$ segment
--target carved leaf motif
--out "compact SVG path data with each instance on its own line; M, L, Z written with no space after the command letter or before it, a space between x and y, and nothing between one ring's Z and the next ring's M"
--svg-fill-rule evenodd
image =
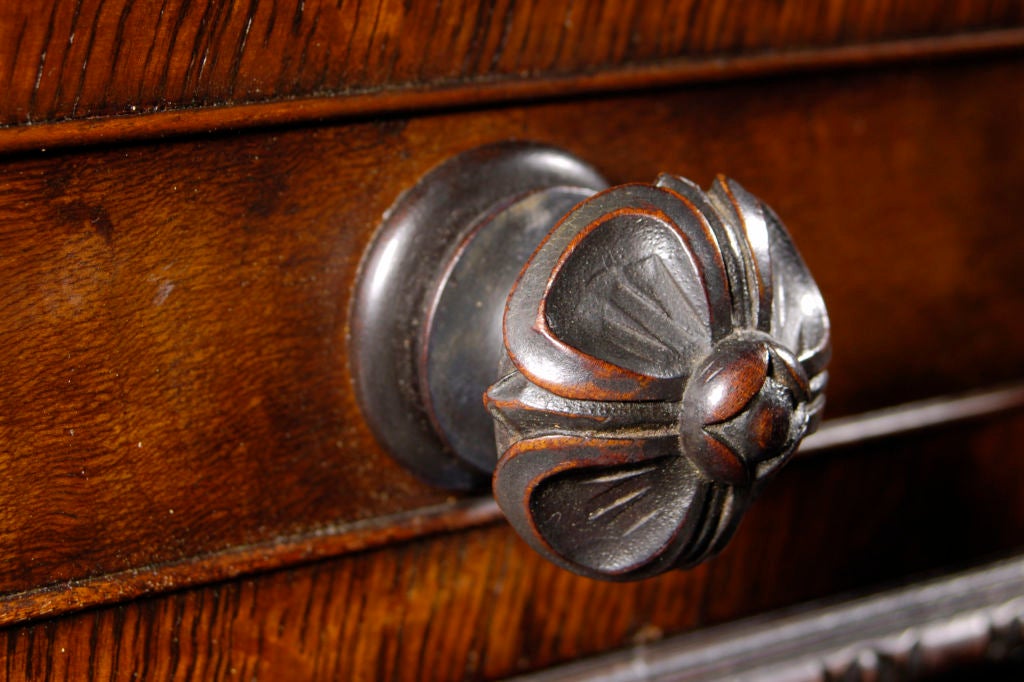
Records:
M673 561L694 531L708 485L688 460L678 457L678 441L672 437L625 440L563 436L546 436L517 442L503 457L495 474L495 492L513 522L523 522L535 529L535 535L526 538L543 551L572 559L575 568L613 577L639 570L655 561ZM507 494L515 490L523 492L523 499L508 498Z
M556 337L582 352L645 375L664 378L685 376L689 372L693 356L702 356L710 349L709 314L706 296L699 286L699 271L680 236L665 225L631 216L627 218L608 221L574 248L551 283L546 300L546 321Z
M733 325L729 283L719 243L699 211L674 193L653 186L625 185L599 194L577 206L555 229L534 255L511 294L505 314L505 340L511 361L530 381L560 396L589 400L678 400L695 358L706 354L715 340L727 334Z
M537 526L554 550L593 570L615 575L638 569L677 547L681 536L687 529L687 516L699 514L701 506L698 502L706 485L684 459L672 457L667 460L604 468L574 470L553 475L537 485L531 496L530 505Z

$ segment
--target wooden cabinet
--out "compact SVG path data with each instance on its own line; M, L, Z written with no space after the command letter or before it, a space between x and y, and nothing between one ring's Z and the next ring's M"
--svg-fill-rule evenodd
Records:
M1017 203L1024 184L1024 12L1015 2L607 2L327 3L138 2L68 3L53 1L0 8L0 479L0 660L9 679L499 679L817 599L882 587L1011 555L1024 540L1024 415L1024 292L1019 273L1024 246ZM569 149L616 182L646 181L667 170L707 183L720 171L740 180L783 216L830 305L834 350L826 419L848 419L848 436L793 461L751 509L728 549L707 565L634 584L607 584L573 576L540 560L506 527L488 494L454 495L419 482L386 455L370 434L351 387L349 311L360 258L383 214L401 192L442 160L482 143L529 139ZM915 403L889 423L869 418L876 410Z

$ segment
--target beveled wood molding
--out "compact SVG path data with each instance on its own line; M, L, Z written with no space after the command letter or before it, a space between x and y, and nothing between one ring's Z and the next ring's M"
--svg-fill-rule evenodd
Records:
M1014 384L971 392L956 396L944 396L871 411L857 415L827 420L817 432L806 437L796 456L810 456L821 451L853 445L869 440L913 432L950 423L997 414L1024 406L1024 384Z
M718 54L709 56L673 56L654 61L624 63L595 70L512 73L324 90L266 99L228 98L223 101L173 102L140 107L127 98L116 110L67 115L46 115L30 120L0 121L0 155L53 152L57 150L112 143L123 143L274 126L393 115L404 112L425 113L469 107L520 103L614 92L632 92L644 89L835 68L845 68L976 55L1019 52L1024 46L1024 27L1008 27L916 37L894 37L876 41ZM0 117L14 95L8 94L6 100L0 95Z
M648 65L675 59L706 61L745 55L883 43L925 36L944 36L1023 27L1024 11L1018 4L989 0L928 0L896 4L856 0L824 6L802 0L752 0L739 4L718 0L693 0L681 3L640 3L618 0L578 3L567 0L520 0L502 3L474 0L457 5L379 0L347 3L330 0L281 0L271 3L166 0L159 4L112 0L94 7L54 0L42 0L31 4L7 3L0 10L0 124L33 123L246 102L282 101L294 98L474 82L490 78L540 78L591 73L614 67Z
M491 499L470 499L321 529L316 532L275 539L173 562L124 571L87 579L64 582L24 592L0 595L0 626L76 611L95 606L121 602L148 595L235 578L241 576L377 548L435 534L482 526L501 519L500 511Z
M1024 557L1019 557L919 584L845 602L759 617L571 664L515 679L519 682L708 682L716 680L772 682L868 682L874 680L914 680L973 664L997 662L1024 652Z
M0 594L0 627L143 597L368 550L442 533L457 532L500 522L503 514L491 497L478 497L321 529L315 532L280 538L172 562L78 580L67 581L24 592ZM803 459L827 456L834 449L873 439L889 437L929 428L993 416L1024 408L1024 383L910 403L842 419L826 420L794 456ZM848 436L858 432L865 435L858 441Z

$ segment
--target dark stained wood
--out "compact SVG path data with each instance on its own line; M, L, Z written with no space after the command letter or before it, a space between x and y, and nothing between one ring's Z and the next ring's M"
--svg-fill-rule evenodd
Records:
M495 679L853 589L881 585L1023 549L1024 416L1004 391L916 412L928 430L880 438L878 433L907 427L905 412L859 417L867 409L1024 380L1024 288L1020 284L1019 198L1024 172L1024 6L1010 0L886 0L806 1L474 0L452 3L400 0L45 0L0 5L0 577L0 679ZM646 180L663 169L705 182L724 171L779 210L831 305L835 346L828 416L842 416L824 450L793 462L750 510L733 543L708 566L639 584L609 585L573 577L526 549L483 496L457 499L415 480L375 444L352 393L348 310L359 258L387 206L429 168L458 151L503 139L533 139L571 149L616 182ZM954 426L942 424L943 408L990 415Z
M219 581L289 565L380 547L410 539L479 526L501 520L501 514L492 498L482 496L409 512L378 517L360 522L320 528L296 536L278 536L250 544L232 547L213 553L172 562L152 565L0 596L0 626L100 605L124 601L144 595L168 591L192 585Z
M613 648L644 642L842 591L883 585L916 572L959 566L1022 545L1024 509L1018 493L1024 483L1024 459L1007 456L1007 445L1024 439L1024 418L1019 414L969 426L941 429L923 438L894 438L868 448L850 449L843 458L799 460L783 471L747 515L735 539L719 557L691 572L672 572L641 583L613 584L579 578L544 561L501 524L173 594L90 611L0 631L0 667L9 679L163 679L233 679L458 680L497 679Z
M334 96L306 96L298 98L179 109L138 110L124 114L0 126L0 153L63 148L276 125L467 106L534 101L590 93L602 93L664 87L688 83L768 75L786 72L955 57L997 52L1019 52L1024 46L1024 28L1002 29L808 49L745 53L711 59L673 59L641 65L631 64L586 73L546 74L542 79L476 80L441 86L428 84L379 90L348 92Z
M306 562L374 548L438 533L468 529L502 520L501 513L492 497L485 496L327 528L289 537L280 537L166 564L157 564L7 595L0 597L0 626L100 605L124 601L141 596L209 582L214 582L296 563ZM832 450L805 446L796 454L801 457L848 455L850 448L840 448L879 438L900 436L941 425L992 417L1024 408L1024 385L910 403L894 409L869 412L851 418L828 421L818 433ZM853 439L845 434L856 429L863 435Z
M903 583L939 569L958 568L1024 549L1024 506L1016 502L1022 474L1007 459L1019 460L1019 440L1024 433L1024 414L1017 412L981 422L949 427L836 449L831 456L797 459L779 475L747 513L734 540L710 566L707 597L704 603L706 622L721 622L757 611L851 590L867 584Z
M953 396L943 396L870 411L856 415L828 420L813 434L803 441L796 456L810 456L842 446L858 444L877 438L923 430L955 421L960 421L1024 408L1024 384L1017 383Z
M86 0L6 3L0 13L0 124L21 124L315 96L326 97L362 92L567 75L673 60L710 61L744 54L870 44L919 37L1020 28L1024 21L1024 8L1010 0L906 0L883 3L862 0L824 5L796 0L756 0L739 4L719 0L655 3L620 0L581 3L570 0L472 1L457 4L392 0L337 2L330 0L278 0L267 2Z
M0 307L4 312L0 336L0 472L6 491L0 509L0 592L9 593L140 568L443 503L446 495L417 482L377 448L352 400L346 358L347 303L359 257L382 213L401 191L443 158L486 141L520 137L564 146L597 165L615 182L648 178L665 169L703 180L724 169L783 215L830 306L835 331L829 414L837 415L1024 377L1024 288L1019 286L1019 256L1024 247L1015 212L1024 178L1024 99L1015 84L1024 79L1024 61L1016 59L948 65L702 86L671 92L258 133L10 159L0 171ZM839 585L846 569L838 565L836 578L809 576L807 589ZM807 491L792 489L787 504L802 505ZM761 599L787 599L788 582ZM945 514L947 502L921 502L922 507ZM760 604L739 585L728 592ZM931 473L907 470L907 481Z

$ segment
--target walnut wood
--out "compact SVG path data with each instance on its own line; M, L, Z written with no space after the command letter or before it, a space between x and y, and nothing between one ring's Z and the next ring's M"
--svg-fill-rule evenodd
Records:
M480 526L500 520L501 514L492 498L482 497L455 501L433 507L335 526L321 527L295 536L278 536L250 544L225 549L214 553L102 575L0 596L0 626L122 601L193 585L220 581L295 564L366 550L425 536Z
M747 515L735 539L719 557L691 572L673 572L642 583L610 584L580 578L554 567L524 546L504 524L433 538L246 579L90 611L0 631L0 667L9 679L157 679L310 679L453 680L498 679L606 650L647 641L843 591L878 585L918 572L975 561L992 553L1020 547L1024 518L1019 492L1024 482L1024 459L1006 456L1006 444L1024 439L1024 419L1019 415L934 432L924 437L899 437L847 452L847 457L798 460L784 470Z
M1015 220L1018 190L1024 183L1024 102L1012 84L1024 79L1024 61L1009 59L966 64L775 79L621 97L207 138L54 155L26 154L0 167L0 349L0 437L4 503L0 509L0 593L12 593L169 562L444 502L444 494L419 483L378 450L352 400L346 358L347 302L359 258L382 213L400 191L445 157L486 141L516 137L562 145L595 162L616 182L650 177L663 167L705 180L724 167L782 214L830 304L835 340L830 414L837 415L1024 377L1024 293L1017 283L1024 237ZM949 503L938 499L926 506L941 515ZM791 504L801 504L807 492L793 490Z
M379 0L356 3L321 0L278 0L269 3L172 0L145 3L126 0L46 0L32 3L6 3L0 15L0 124L33 123L314 96L325 97L361 92L581 74L626 65L641 65L676 59L707 61L745 54L867 44L918 37L1018 28L1024 23L1024 9L1018 3L995 0L918 1L882 3L860 0L825 6L793 0L756 0L739 5L722 0L695 0L679 3L652 3L617 0L577 3L567 0L529 0L495 3L478 0L457 4Z
M597 71L566 75L548 74L542 79L471 81L441 86L424 85L367 91L348 92L335 96L311 96L265 102L147 111L0 127L0 154L23 151L42 151L115 142L127 142L218 131L405 112L560 98L571 95L663 87L686 83L769 75L799 70L815 70L904 61L948 58L1007 51L1019 52L1024 45L1024 28L1009 28L808 49L750 53L703 60L680 58L639 65L629 64Z
M871 411L851 416L826 421L819 430L804 440L798 452L797 456L811 456L822 451L864 442L871 439L922 430L948 423L1024 408L1024 384L1018 383L954 396L944 396Z
M12 594L0 596L0 626L51 615L128 600L141 596L250 574L296 563L323 559L444 532L463 530L499 521L502 516L492 496L484 496L338 526L322 528L294 536L280 537L166 564L157 564ZM1024 384L959 395L940 397L826 422L818 432L826 442L818 446L816 437L808 440L796 455L803 457L854 453L863 448L840 447L857 445L866 439L889 438L943 425L992 417L1024 408ZM857 439L848 435L855 431L861 434Z

